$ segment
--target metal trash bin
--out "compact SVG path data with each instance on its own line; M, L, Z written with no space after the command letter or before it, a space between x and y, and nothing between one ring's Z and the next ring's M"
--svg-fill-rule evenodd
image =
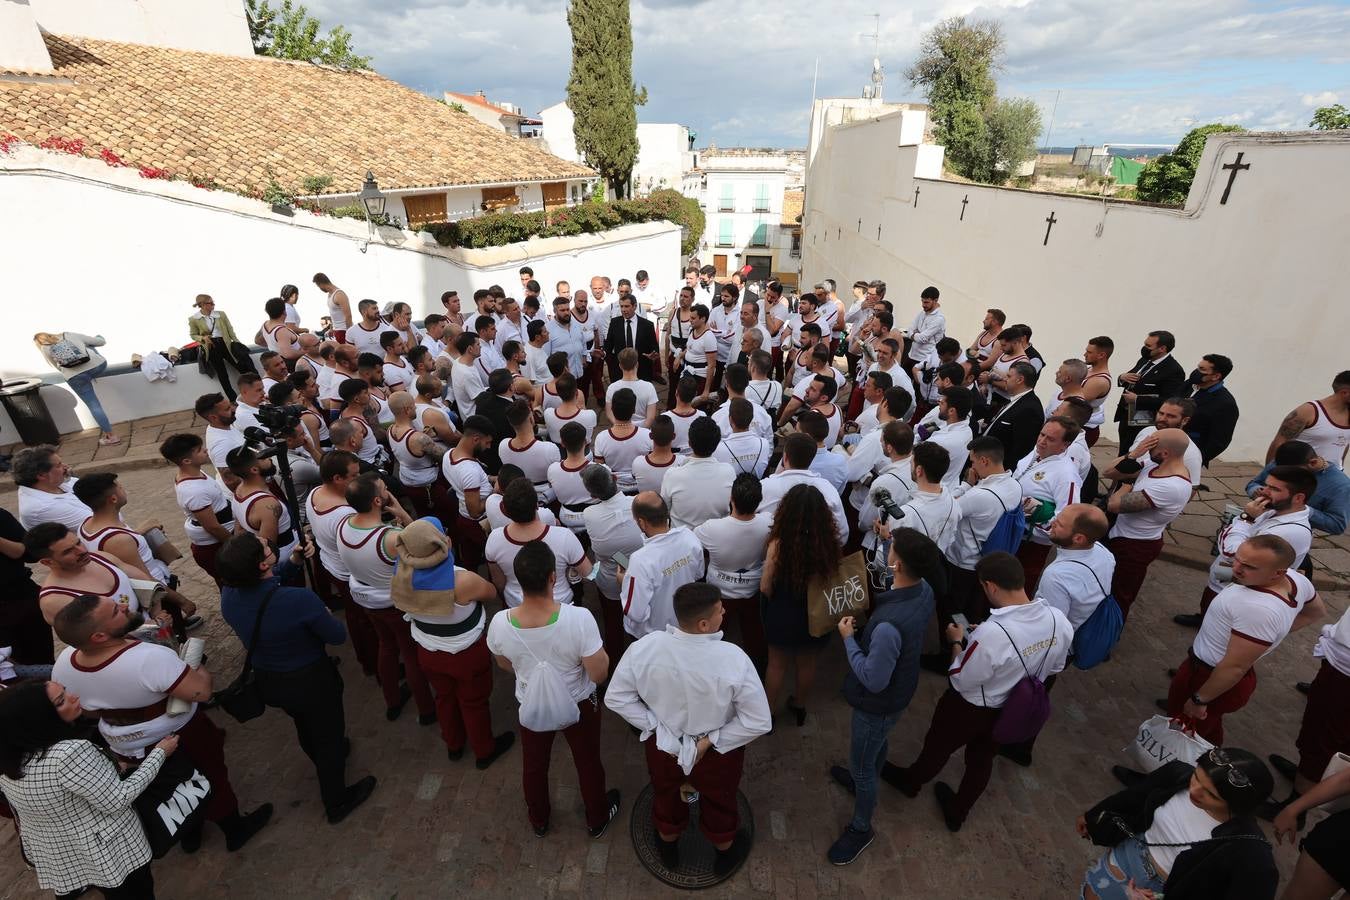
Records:
M43 382L40 378L23 378L0 383L0 401L14 424L20 438L25 445L56 444L60 442L60 433L40 393Z

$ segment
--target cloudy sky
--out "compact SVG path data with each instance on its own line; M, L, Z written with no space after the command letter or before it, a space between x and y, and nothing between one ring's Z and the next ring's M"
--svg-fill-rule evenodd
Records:
M804 147L814 73L818 64L817 96L858 96L871 71L873 13L880 9L880 57L886 72L885 97L894 100L922 100L903 77L923 32L945 17L961 14L998 20L1006 32L1007 54L999 81L1000 95L1031 97L1042 106L1045 125L1059 96L1050 144L1060 146L1084 142L1172 143L1194 125L1218 120L1269 131L1305 128L1314 107L1338 102L1350 105L1350 0L1292 3L1275 0L1142 0L1108 3L1097 0L916 0L887 12L877 0L783 0L743 3L684 0L632 0L635 80L649 89L650 103L639 110L640 122L682 122L698 132L700 144ZM357 50L373 56L376 70L423 92L484 90L490 99L514 102L531 114L563 98L571 59L565 0L403 0L395 5L374 0L309 0L308 7L327 24L346 24L354 33Z

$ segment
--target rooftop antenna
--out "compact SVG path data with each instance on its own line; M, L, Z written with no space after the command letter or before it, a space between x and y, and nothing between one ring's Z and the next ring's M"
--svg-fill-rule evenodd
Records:
M880 14L875 12L870 17L874 19L874 27L872 32L862 34L859 36L872 38L874 42L874 56L871 76L869 85L864 86L862 93L863 98L881 101L884 78L884 73L879 60Z

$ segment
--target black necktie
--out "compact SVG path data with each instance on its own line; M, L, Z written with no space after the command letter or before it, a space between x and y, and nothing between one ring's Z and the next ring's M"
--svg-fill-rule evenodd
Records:
M629 348L633 347L632 324L632 319L625 319L626 340L625 347Z
M1147 374L1155 365L1153 361L1149 360L1144 363L1138 374L1141 378Z

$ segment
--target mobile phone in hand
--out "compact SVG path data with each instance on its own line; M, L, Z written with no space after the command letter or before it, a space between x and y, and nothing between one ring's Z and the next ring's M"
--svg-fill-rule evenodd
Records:
M620 552L614 552L613 558L617 566L625 570L629 569L629 559L626 553Z
M971 627L967 617L959 613L953 613L950 617L953 623L961 627L963 631L969 632Z

